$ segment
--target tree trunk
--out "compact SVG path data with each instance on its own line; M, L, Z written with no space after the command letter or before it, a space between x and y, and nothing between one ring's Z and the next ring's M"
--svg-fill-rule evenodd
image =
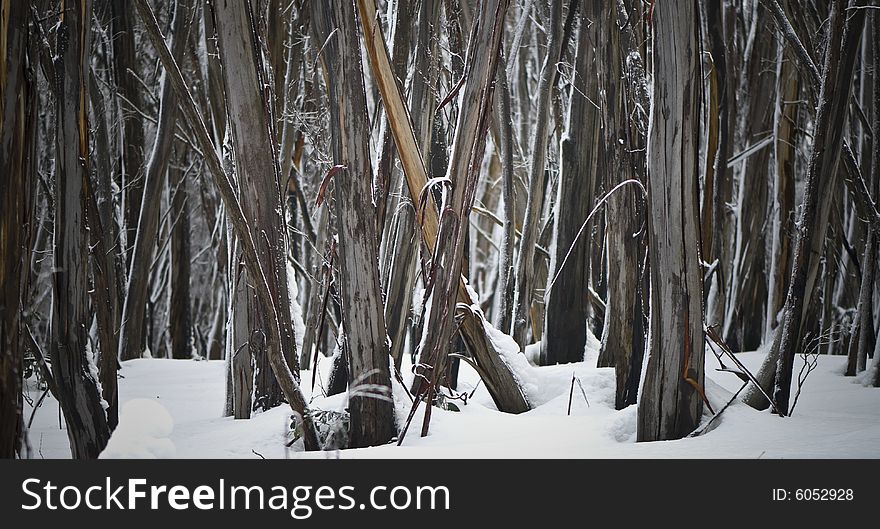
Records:
M97 373L87 348L88 306L87 268L88 264L86 223L84 216L85 184L89 176L89 146L86 102L89 98L86 82L89 74L88 60L91 36L90 26L92 11L92 0L73 0L65 5L67 9L59 27L58 44L55 66L57 89L56 107L57 111L56 138L54 287L53 297L51 357L54 377L58 386L60 403L65 417L73 457L80 459L96 459L109 439L109 429L97 385Z
M223 167L219 157L211 142L205 123L191 95L181 72L161 34L155 15L146 0L133 0L139 15L144 22L148 38L159 53L159 57L171 81L190 129L193 133L237 235L241 241L246 266L254 272L254 284L262 312L267 315L265 336L268 347L270 365L288 402L302 427L305 450L318 450L319 446L311 412L298 383L290 369L283 354L282 333L277 314L279 307L278 299L273 298L265 272L261 264L251 228L238 200L232 181ZM284 305L283 310L289 309Z
M638 410L637 440L644 441L676 439L687 435L699 424L703 409L704 351L701 256L699 239L698 180L699 114L701 75L699 67L699 29L695 2L664 3L654 5L653 16L654 83L648 144L649 182L649 219L648 226L651 267L651 321L648 365Z
M544 338L541 343L540 365L583 361L590 307L587 294L589 287L589 232L585 231L576 241L582 223L591 210L597 165L596 158L600 127L600 112L588 99L598 99L598 76L594 73L597 63L594 51L602 31L599 15L588 2L580 8L592 10L583 16L579 32L574 81L571 88L566 128L561 147L561 167L557 193L549 277L556 280L545 294Z
M645 346L639 285L642 239L637 235L642 225L643 200L639 189L631 185L618 190L609 200L606 220L608 291L599 361L603 366L603 359L613 359L616 375L616 409L621 409L636 402L641 364L633 361L633 356L640 356ZM638 168L644 166L645 159L636 154L644 150L636 124L631 121L631 109L640 103L632 87L627 88L627 79L624 74L624 62L638 55L631 46L622 46L623 33L631 17L625 12L621 12L621 2L603 8L598 19L611 22L610 33L597 38L600 85L604 98L602 117L605 143L608 150L608 190L612 189L626 180L640 180L643 175Z
M767 297L767 282L765 276L765 235L764 228L768 214L767 208L768 196L767 175L772 151L765 147L738 163L734 170L738 175L738 184L733 260L726 269L730 285L727 297L726 315L723 324L723 337L734 350L750 351L757 349L763 340L762 330L765 320L765 305ZM741 138L738 149L743 151L765 139L767 132L773 128L773 104L775 83L775 70L766 67L776 57L768 15L761 9L755 9L751 23L755 37L747 48L749 55L746 59L740 76L742 89L740 98L737 129Z
M162 83L158 125L149 161L144 170L145 179L141 196L142 200L131 261L120 333L119 357L124 360L140 358L147 347L145 322L152 257L156 243L160 210L162 185L170 158L177 118L178 100L166 75ZM192 18L190 0L179 0L176 5L173 26L173 38L172 53L176 62L180 63L184 57Z
M28 72L27 59L28 11L26 3L15 0L3 0L0 4L0 25L3 29L0 56L0 152L0 171L4 175L0 180L0 458L11 459L22 453L26 435L23 418L22 382L24 350L21 337L24 319L21 303L27 293L30 248L27 234L30 230L33 210L32 183L28 177L33 163L33 147L31 133L37 129L28 127L29 116L35 114L33 72Z
M378 241L374 207L370 202L372 192L369 135L357 19L352 0L343 0L327 10L330 27L336 28L337 60L328 63L329 83L335 164L342 167L334 178L335 208L339 247L339 291L342 307L342 349L349 363L349 410L351 414L349 446L360 447L384 444L395 434L393 405L389 398L391 383L385 321L378 267Z
M406 337L411 326L412 302L417 279L418 238L415 205L405 197L405 182L398 176L394 185L400 198L389 203L393 206L389 236L385 246L387 267L385 317L391 342L390 352L397 370L401 369ZM433 121L438 58L434 44L438 24L439 2L422 2L418 26L418 46L414 59L413 69L418 73L413 76L412 85L411 113L414 117L413 127L422 152L428 152ZM416 6L404 1L398 7L398 18L394 36L393 65L397 79L405 79L410 37L413 28L412 13ZM396 153L391 125L388 124L380 165L379 182L392 181L393 167L393 158ZM381 200L376 207L383 208Z
M371 0L359 0L358 4L362 21L369 29L364 33L367 46L367 54L385 106L395 117L390 120L395 140L403 167L410 198L416 202L421 192L428 185L428 180L409 117L398 89L392 82L393 76L380 31L375 25L375 6ZM503 361L488 335L482 315L467 311L462 314L459 330L468 350L481 370L481 376L498 409L510 413L519 413L529 410L529 405L508 365ZM425 207L419 213L418 218L424 244L432 254L438 241L439 217L435 208ZM470 307L475 304L463 281L459 278L457 293L458 302Z
M769 255L767 315L764 330L764 342L771 338L778 324L778 318L783 307L787 290L791 257L791 240L788 235L792 228L792 219L794 211L795 163L795 147L798 141L798 105L792 104L798 97L800 83L793 53L780 39L777 45L776 100L774 108L774 124L773 129L775 134L773 160L773 172L771 180L771 237Z
M561 53L563 18L562 0L552 0L550 7L550 19L547 28L548 39L547 50L538 87L538 105L531 153L532 157L529 176L528 200L525 212L525 218L517 265L514 310L511 333L521 349L525 349L530 319L529 315L534 293L534 263L535 249L540 229L539 223L543 209L545 190L545 175L549 134L548 130L551 110L553 86Z
M508 59L515 59L515 55L506 58L502 49L499 59L496 106L493 116L498 122L497 146L499 150L502 178L502 190L504 206L503 229L499 260L498 273L499 278L496 296L498 297L497 312L495 322L498 329L510 329L513 311L515 280L514 255L516 240L516 191L515 186L513 122L511 90L506 63Z
M822 81L819 97L812 152L805 185L803 203L794 245L795 249L791 283L788 291L782 326L773 397L780 415L788 415L791 381L795 354L799 350L802 337L803 316L815 289L819 262L822 254L837 174L837 163L841 149L846 108L851 90L853 68L864 19L864 10L856 10L850 19L846 20L846 1L838 0L832 4Z
M169 172L169 188L172 193L170 215L172 221L170 250L171 256L171 267L169 317L172 359L189 359L193 357L192 338L192 316L190 302L190 222L188 186L189 173L179 168L172 168Z
M508 4L506 0L484 0L480 5L480 12L474 20L475 27L465 62L467 80L459 97L459 114L447 177L453 187L451 201L446 204L440 215L441 222L432 264L433 287L430 294L432 300L421 343L421 362L431 367L429 384L422 378L417 379L414 393L419 398L426 397L428 406L432 404L432 397L445 372L446 356L452 335L457 305L465 241L485 147L485 137L488 130L494 84L503 32L503 23ZM422 436L427 435L429 411L422 427ZM466 342L468 333L463 333Z
M877 341L877 332L874 328L874 288L877 274L876 267L877 248L880 237L880 233L869 227L866 236L866 243L862 263L862 277L857 308L860 325L856 355L857 371L864 371L867 367L867 360L869 352L874 352ZM873 186L874 196L877 197L880 189L880 134L875 133L871 140L871 168L869 181ZM880 63L880 15L874 13L872 17L873 47L873 65L876 73ZM873 114L872 127L873 131L880 131L880 77L875 74L872 93L873 105Z
M277 315L281 332L281 350L293 373L298 378L299 369L290 313L290 299L287 281L287 245L282 193L280 170L274 138L271 104L263 88L267 83L261 53L254 31L256 20L250 6L239 1L223 0L214 3L216 27L222 65L237 181L243 210L256 238L255 242L262 269L265 271L271 297L277 301ZM282 403L283 395L269 365L268 348L264 332L266 315L260 309L260 303L249 289L247 306L248 322L248 347L255 361L253 409L267 410ZM254 272L248 268L248 277Z
M124 224L126 231L125 241L128 246L125 252L130 265L137 230L144 191L145 159L144 153L146 149L143 123L140 113L143 109L140 82L138 78L139 67L137 63L133 14L129 0L110 0L112 16L111 25L113 54L113 70L116 81L119 99L120 117L122 124L119 140L121 148L121 184L126 191L124 197Z
M110 149L103 100L92 69L90 77L90 93L96 132L95 148L96 172L95 184L87 189L87 209L86 213L92 257L92 275L94 286L91 293L98 327L98 335L100 347L99 374L103 398L107 403L108 425L112 431L118 423L118 393L117 389L119 336L122 290L116 248L118 239L118 231L113 211L111 166L110 161Z

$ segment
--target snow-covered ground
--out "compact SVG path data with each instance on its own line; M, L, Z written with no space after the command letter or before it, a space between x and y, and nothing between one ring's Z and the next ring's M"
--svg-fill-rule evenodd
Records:
M595 341L583 363L534 368L522 356L513 363L534 410L517 416L499 413L481 383L465 406L455 400L461 412L433 410L429 436L419 438L424 405L419 410L401 446L391 445L371 448L307 454L285 447L290 412L285 406L242 420L221 417L224 395L224 362L143 359L122 363L120 390L122 409L120 425L103 457L254 458L316 457L329 458L880 458L880 389L865 386L856 379L842 376L846 358L823 356L807 380L792 417L782 419L768 412L758 412L737 402L724 412L717 427L702 436L675 441L636 444L636 406L614 411L614 369L595 368ZM69 458L68 442L56 401L48 396L36 413L29 435L35 458ZM733 374L716 371L718 364L712 354L707 354L707 392L714 408L718 411L742 383ZM311 405L328 411L344 406L344 395L324 399L318 387ZM394 396L399 420L405 420L411 405L404 389L397 387ZM475 372L462 364L459 391L470 391L479 380ZM738 354L745 365L755 373L764 355L760 352ZM308 392L311 372L302 372L304 390ZM571 400L571 415L567 414L573 375L577 380ZM326 376L330 364L322 362L318 371ZM32 390L31 396L35 401L40 394Z

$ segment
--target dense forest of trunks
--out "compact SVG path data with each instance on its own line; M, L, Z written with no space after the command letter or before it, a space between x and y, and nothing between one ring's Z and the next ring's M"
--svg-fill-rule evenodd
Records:
M877 276L880 217L880 9L864 0L90 0L0 0L0 457L29 457L24 379L36 378L61 406L74 458L97 458L118 423L118 378L124 361L142 357L226 360L226 415L241 419L280 405L292 408L306 451L323 448L310 400L319 357L332 357L328 394L348 392L348 447L373 446L428 432L432 409L454 396L462 361L476 370L500 412L522 413L531 407L507 356L526 353L539 366L582 361L591 333L601 341L597 366L615 369L615 408L638 405L638 441L681 438L693 432L712 410L703 387L706 351L767 351L760 371L734 368L748 386L739 397L753 407L788 416L804 355L848 355L848 377L867 370L880 387L880 288ZM410 422L396 416L390 392L412 370ZM420 405L428 410L421 425L409 424Z

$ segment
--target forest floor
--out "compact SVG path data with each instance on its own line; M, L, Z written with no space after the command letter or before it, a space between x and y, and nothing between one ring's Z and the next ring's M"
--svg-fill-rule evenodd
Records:
M366 449L305 453L287 447L290 410L285 405L244 420L221 417L224 399L224 362L145 359L124 362L119 385L122 405L121 423L103 457L254 458L316 457L335 458L872 458L880 458L880 389L864 386L859 378L843 377L846 357L822 356L806 381L792 416L784 419L767 412L758 412L736 401L715 422L715 428L698 437L666 442L636 443L636 405L621 411L614 410L614 369L594 367L598 345L593 337L583 363L534 368L521 354L513 365L534 409L518 416L499 413L473 370L461 365L459 392L476 390L466 403L454 401L460 412L433 409L429 436L419 438L424 406L419 409L400 448L394 444ZM57 402L48 395L35 415L29 434L34 458L64 458L71 457ZM734 374L719 371L716 357L707 351L707 393L714 410L720 410L742 384ZM319 380L312 406L329 411L345 406L345 396L321 397ZM405 421L411 406L407 393L395 382L394 396L398 420ZM736 355L750 369L756 373L764 354L759 351ZM303 390L309 392L311 372L302 372ZM31 385L30 397L36 402L41 393ZM328 372L330 362L322 362L318 371ZM804 362L798 357L795 374ZM26 404L26 418L33 410Z

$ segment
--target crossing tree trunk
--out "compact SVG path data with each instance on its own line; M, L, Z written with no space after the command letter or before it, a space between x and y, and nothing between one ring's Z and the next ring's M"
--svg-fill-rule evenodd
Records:
M288 254L282 192L286 187L282 185L275 141L272 104L264 87L268 82L256 31L256 15L248 3L230 0L221 0L214 3L215 19L224 82L236 176L241 204L253 232L261 266L265 272L271 295L277 302L277 315L281 333L281 351L297 379L299 371L291 319L286 260ZM269 364L268 347L264 330L266 317L254 292L248 286L246 310L248 322L247 347L254 362L253 410L267 410L280 404L284 397ZM248 278L254 271L247 270Z

